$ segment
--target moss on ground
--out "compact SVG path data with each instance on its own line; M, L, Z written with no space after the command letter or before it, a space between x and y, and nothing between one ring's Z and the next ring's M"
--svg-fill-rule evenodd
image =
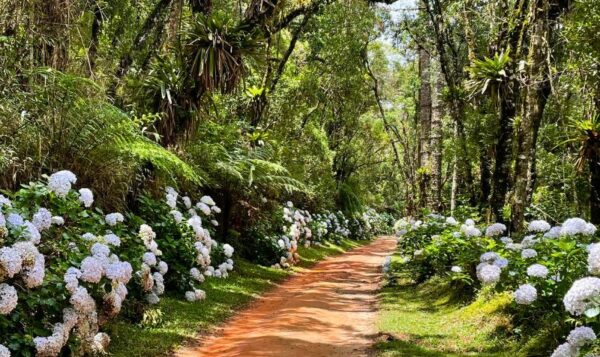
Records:
M390 284L382 289L381 296L379 327L382 335L375 347L382 357L409 356L413 357L470 356L520 356L513 341L507 338L510 327L510 318L502 312L512 299L508 294L495 295L466 303L460 299L460 293L450 287L448 282L440 278L436 278L422 284L417 285L407 282L400 274L390 279Z
M350 249L366 243L347 240L343 240L337 244L327 243L319 247L306 248L301 246L298 251L302 258L301 263L291 271L283 271L260 266L243 260L236 260L236 267L228 279L210 279L201 286L206 291L207 297L206 301L192 303L178 298L166 297L161 300L159 307L163 314L163 320L159 327L147 328L122 321L111 324L108 328L112 341L110 349L111 355L128 357L141 356L145 357L163 355L195 337L200 333L209 332L261 294L270 289L291 275L293 271L297 271L310 266L328 256L340 254Z

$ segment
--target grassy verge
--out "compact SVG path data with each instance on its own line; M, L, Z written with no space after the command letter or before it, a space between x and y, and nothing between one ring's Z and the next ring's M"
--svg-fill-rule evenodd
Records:
M233 273L226 279L211 279L202 285L207 294L207 299L201 302L191 303L181 299L166 297L161 300L160 307L163 313L163 322L159 327L151 328L145 328L125 322L118 322L111 325L108 330L112 340L110 351L111 355L132 357L137 356L153 356L164 355L186 341L196 337L198 333L209 331L227 319L254 299L292 274L292 271L277 270L260 266L241 260L236 260L236 266ZM328 256L339 254L365 243L348 240L344 240L338 244L327 243L322 246L309 248L299 247L299 253L302 257L302 261L294 270L305 268Z
M382 290L381 295L380 317L378 326L384 337L375 346L381 357L409 356L414 357L435 357L450 356L454 357L471 356L519 356L514 350L514 343L506 339L505 331L510 327L509 318L502 313L503 308L510 303L510 295L499 295L486 299L480 299L468 304L462 303L456 298L457 292L449 287L449 284L441 279L433 279L425 283L417 285L408 282L399 275L390 279L391 283Z

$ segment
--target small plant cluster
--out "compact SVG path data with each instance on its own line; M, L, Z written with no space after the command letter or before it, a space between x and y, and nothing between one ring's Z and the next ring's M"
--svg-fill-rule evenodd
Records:
M302 244L306 247L313 245L319 245L326 241L340 242L343 238L351 238L356 240L369 239L374 235L388 232L391 225L387 225L388 220L372 209L367 210L363 214L349 218L340 211L333 213L328 211L312 215L309 211L295 208L293 203L288 201L283 208L282 216L284 221L283 232L277 239L277 244L282 254L279 261L270 266L277 269L287 268L299 262L300 257L297 252L298 244Z
M597 318L600 313L600 245L596 242L596 227L580 218L571 218L554 227L544 220L534 220L528 223L526 233L519 237L506 235L507 227L499 222L483 228L478 226L473 219L467 219L462 225L453 218L434 214L422 220L400 219L395 225L400 247L405 254L403 266L419 282L435 275L445 276L464 287L471 287L471 291L506 292L512 294L513 302L510 311L520 330L536 331L550 322L559 336L566 336L565 341L553 351L552 357L578 356L593 349L600 323Z
M181 204L187 208L185 215L177 211L178 193L172 188L167 188L166 204L145 199L149 206L143 213L167 212L159 221L149 221L129 213L125 215L118 212L105 214L98 208L93 208L94 196L91 190L83 187L77 191L71 187L78 179L71 171L59 171L46 178L44 182L31 183L8 197L0 194L0 357L6 357L17 351L21 355L56 356L61 354L80 355L105 353L111 338L100 329L125 309L129 315L142 315L150 305L157 304L168 286L172 286L190 301L202 300L206 295L191 282L201 283L205 276L226 277L233 268L233 248L227 244L221 245L211 239L209 228L205 228L198 212L215 225L214 215L220 211L210 196L204 196L193 208L189 198L183 196ZM171 230L180 232L178 236L162 236L145 222L150 222L162 232ZM186 261L180 257L192 256L194 266L181 271ZM217 267L212 266L213 261L220 263Z

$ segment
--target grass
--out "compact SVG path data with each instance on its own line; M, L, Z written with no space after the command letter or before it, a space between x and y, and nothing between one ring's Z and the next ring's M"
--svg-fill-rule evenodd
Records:
M515 344L506 338L506 332L510 327L509 317L502 313L503 308L512 301L509 295L497 295L469 303L461 302L456 291L450 287L449 283L440 278L433 279L425 283L417 285L408 282L399 275L389 281L397 283L383 287L381 294L380 318L378 324L379 329L386 338L382 338L375 346L381 357L409 356L414 357L436 357L449 356L453 357L474 356L498 357L505 356L520 356L515 351Z
M296 271L309 267L318 261L328 256L339 254L365 243L348 240L344 240L337 244L327 243L319 247L299 247L299 253L302 257L301 263L291 271L278 270L260 266L243 260L236 260L236 266L233 273L226 279L211 279L203 284L202 288L206 291L207 297L205 301L192 303L177 298L169 297L163 298L159 306L163 313L163 321L159 327L147 328L122 321L111 324L108 328L112 341L110 349L111 355L132 357L137 356L155 356L164 355L201 333L209 332L260 295L284 280Z

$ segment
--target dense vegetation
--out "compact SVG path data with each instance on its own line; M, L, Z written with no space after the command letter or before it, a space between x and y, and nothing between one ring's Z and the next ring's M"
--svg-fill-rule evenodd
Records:
M600 3L596 0L508 0L504 1L440 0L399 1L389 0L119 0L0 0L0 188L4 193L0 206L0 306L0 343L19 355L66 348L79 355L104 349L108 338L92 325L78 337L68 333L76 324L69 299L76 293L88 305L78 312L95 315L100 327L117 315L136 323L151 324L162 314L152 306L163 292L193 300L203 299L202 280L227 277L234 267L233 255L277 270L298 262L297 245L367 239L375 232L387 232L393 217L423 217L432 212L477 220L479 224L502 223L515 243L525 236L533 221L542 219L555 226L573 216L600 225ZM431 231L413 230L401 246L409 256L422 249L433 258L410 267L417 282L447 273L454 264L465 272L452 276L473 292L479 289L473 264L488 250L514 263L514 252L492 239L463 239L450 228L432 223ZM545 295L561 296L587 270L585 245L595 242L593 234L568 235L560 244L540 240L546 269L567 269L568 278L553 286L548 280L535 288ZM564 333L566 317L542 314L549 305L538 304L535 309L549 321L561 321L554 337ZM517 276L496 285L501 290L517 289ZM98 269L93 276L81 277L84 264ZM111 303L98 314L92 303L102 306ZM436 236L446 245L439 249Z

